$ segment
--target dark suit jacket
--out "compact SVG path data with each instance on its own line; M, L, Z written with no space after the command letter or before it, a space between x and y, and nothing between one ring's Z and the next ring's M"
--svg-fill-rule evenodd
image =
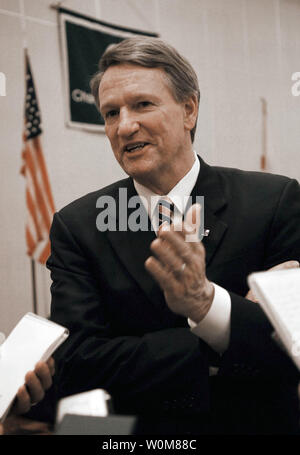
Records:
M266 269L283 261L300 258L300 189L297 182L285 177L209 166L202 159L199 177L191 196L204 195L205 228L211 232L204 240L208 278L228 290L232 299L230 347L221 358L205 343L190 332L185 318L173 314L167 307L161 290L144 268L144 262L150 254L149 246L155 235L154 231L140 232L123 231L109 232L98 232L95 219L99 213L95 203L101 195L110 195L115 199L118 214L120 188L127 188L128 198L136 194L131 178L122 180L73 202L55 215L51 231L52 252L47 264L53 280L51 318L69 328L72 334L56 355L58 397L100 387L112 393L117 411L131 413L148 413L189 415L195 413L213 420L219 430L222 411L232 416L230 427L225 426L220 431L233 431L237 421L241 421L251 406L251 417L245 419L245 425L250 432L249 421L256 422L263 411L261 400L267 396L268 403L276 388L277 396L281 382L294 383L297 374L293 365L271 338L272 327L258 305L245 299L248 288L246 278L250 272ZM219 377L209 380L209 365L219 365ZM211 431L203 425L203 432Z

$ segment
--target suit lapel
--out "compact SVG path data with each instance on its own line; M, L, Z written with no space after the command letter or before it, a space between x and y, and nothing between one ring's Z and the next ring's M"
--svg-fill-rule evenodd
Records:
M107 235L112 246L127 270L135 280L154 305L161 305L163 302L163 296L161 290L157 284L145 269L144 264L147 258L151 255L150 248L151 242L156 238L156 234L151 228L151 222L141 201L141 211L147 222L147 230L135 232L129 229L125 231L107 231ZM124 183L123 187L127 189L127 203L133 195L138 198L136 191L133 184L132 179L126 179ZM116 201L117 214L116 221L118 225L121 212L120 207L121 200L118 193L114 197ZM137 208L128 208L127 204L127 209L128 218Z
M203 238L203 245L205 246L206 254L206 266L210 263L217 249L220 245L227 228L227 224L220 219L219 219L218 215L226 207L227 203L224 186L221 181L219 175L216 170L208 165L199 157L200 163L200 171L199 176L191 194L193 203L196 199L196 196L204 196L204 228L209 230L209 235Z
M203 238L203 245L205 246L206 256L206 266L208 266L212 260L212 259L220 244L227 229L227 224L220 220L218 218L210 209L210 208L205 205L205 211L204 215L205 223L205 228L210 231L208 236Z

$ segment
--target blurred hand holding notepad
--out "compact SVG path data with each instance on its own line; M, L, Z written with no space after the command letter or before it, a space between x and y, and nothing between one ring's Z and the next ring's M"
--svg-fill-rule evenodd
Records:
M300 268L293 268L284 270L259 272L249 275L248 279L248 283L251 289L273 326L277 334L280 338L288 353L300 371Z
M47 361L60 344L67 338L69 333L67 329L53 322L32 313L27 313L18 323L0 347L0 419L4 420L20 386L24 385L25 376L28 371L34 370L36 363L40 361Z

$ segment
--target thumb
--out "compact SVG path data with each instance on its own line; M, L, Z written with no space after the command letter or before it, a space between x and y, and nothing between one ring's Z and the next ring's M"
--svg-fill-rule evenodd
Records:
M189 209L187 213L185 218L185 222L194 230L198 230L200 228L201 224L201 205L198 203L194 203Z
M270 270L280 270L294 268L298 268L299 266L299 262L294 260L291 260L277 265L271 268Z
M201 204L197 203L191 206L186 214L184 226L185 227L186 235L185 240L188 242L199 242L200 240L199 235L199 231L201 224Z

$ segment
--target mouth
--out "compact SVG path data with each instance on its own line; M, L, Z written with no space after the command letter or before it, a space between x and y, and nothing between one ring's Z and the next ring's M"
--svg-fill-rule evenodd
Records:
M124 146L123 151L131 154L132 153L143 150L143 148L150 144L147 142L134 142L136 143L126 144L128 145Z

